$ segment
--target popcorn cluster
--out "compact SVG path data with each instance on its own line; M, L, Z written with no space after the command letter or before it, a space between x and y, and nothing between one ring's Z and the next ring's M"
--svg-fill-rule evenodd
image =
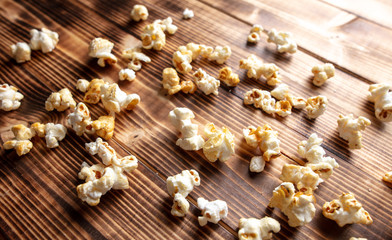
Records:
M263 61L255 56L254 54L250 54L247 59L241 59L240 62L240 68L243 69L247 70L247 75L249 78L253 78L258 79L262 76L267 79L267 84L271 86L275 86L281 83L281 77L279 73L279 67L272 63L263 63Z
M275 115L276 114L282 117L285 117L291 114L291 111L292 107L289 101L285 100L281 100L277 101L273 98L271 97L271 93L267 91L257 89L253 89L245 93L244 100L244 104L249 105L253 104L256 108L260 108L264 111L269 114Z
M349 142L349 148L354 149L361 149L362 147L362 135L361 131L365 130L365 128L371 124L370 120L366 118L361 116L356 119L355 120L353 114L346 115L348 116L339 115L339 119L337 120L338 124L338 128L339 136L341 137Z
M279 53L282 53L286 52L292 54L296 52L297 50L297 45L293 39L292 38L292 34L288 32L279 32L275 29L271 29L268 33L268 37L267 42L271 42L276 44L277 49Z
M200 209L203 216L199 216L198 219L200 226L204 226L209 222L215 223L216 224L222 219L227 217L228 211L227 203L226 202L221 200L209 201L203 198L198 198L197 201L198 208Z
M0 109L4 110L5 111L10 111L15 110L19 108L21 104L21 102L20 102L24 97L18 90L17 88L11 85L5 83L1 85L0 86Z
M261 219L251 218L241 218L239 222L239 226L238 237L241 240L264 240L271 239L272 237L272 232L277 233L281 230L280 225L278 221L270 217L265 217Z
M390 87L390 85L386 83L383 83L379 84L374 84L369 86L369 91L368 100L375 103L375 115L379 120L384 122L388 122L392 121L392 92L389 91Z
M63 88L65 89L62 89L58 92L53 92L48 98L45 103L45 109L48 111L52 111L55 109L60 112L65 110L69 108L74 109L76 106L76 102L75 102L69 89L67 88Z
M90 42L89 51L89 56L94 58L98 58L98 65L102 67L106 67L106 63L110 65L115 65L113 64L117 63L117 58L111 52L114 46L114 43L113 43L108 40L101 38L95 38Z
M234 153L234 136L228 128L224 127L221 129L217 129L213 123L209 123L204 127L204 132L207 138L207 139L203 146L203 152L206 157L210 162L214 162L219 159L222 162L226 162Z
M335 69L333 65L329 63L326 63L322 65L317 65L312 68L312 72L314 75L313 84L317 86L322 86L328 79L333 77L335 74Z
M168 94L171 95L172 95L178 92L182 89L182 87L180 83L180 79L178 75L176 70L173 68L166 68L163 70L162 77L162 82L163 88L168 90Z

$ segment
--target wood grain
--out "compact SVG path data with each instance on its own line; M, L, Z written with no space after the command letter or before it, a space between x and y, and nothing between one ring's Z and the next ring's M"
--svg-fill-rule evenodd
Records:
M138 169L130 175L131 189L124 191L112 191L104 196L97 208L86 207L76 196L77 174L81 161L96 162L83 148L84 143L93 139L75 136L70 128L66 139L54 150L46 149L42 140L35 140L33 152L19 159L15 153L1 150L1 179L0 186L6 197L1 197L1 230L3 235L12 238L100 238L169 239L217 238L226 239L235 238L239 218L272 216L282 224L282 230L274 236L278 239L347 239L352 236L360 236L372 239L387 239L392 237L390 226L392 211L386 207L392 203L387 197L392 190L380 181L381 177L391 166L390 152L382 146L391 141L392 125L380 123L374 116L373 105L366 101L367 88L372 79L365 79L354 74L358 69L351 66L338 66L337 76L321 88L312 87L310 69L314 63L320 63L319 51L310 52L306 49L291 56L277 55L272 46L264 47L263 41L256 46L246 45L246 37L251 25L246 18L234 17L236 13L248 10L241 7L227 14L212 4L194 1L173 2L163 1L143 1L151 14L146 22L134 23L129 20L129 13L135 2L119 1L115 4L105 1L91 0L81 2L25 1L4 1L1 6L0 25L3 30L0 34L0 76L3 81L15 85L25 96L21 109L0 116L0 132L3 141L10 136L9 129L15 123L39 121L64 123L65 113L49 113L44 111L44 101L50 93L66 86L70 88L78 102L83 97L74 87L77 78L103 77L110 82L117 82L118 72L125 63L121 60L117 66L101 68L87 56L87 47L90 40L98 36L106 37L115 43L114 53L119 56L122 49L136 44L144 25L154 20L171 16L179 29L176 34L167 38L167 44L162 52L145 51L152 59L152 63L144 65L135 82L119 84L127 92L137 92L143 101L134 111L117 114L115 136L109 143L122 155L135 154L141 163ZM341 166L316 192L316 216L310 224L297 229L288 226L286 217L278 210L267 207L273 189L280 184L279 176L283 163L304 163L296 153L296 144L315 131L325 140L324 146L329 156L335 157ZM218 97L201 94L167 96L160 85L162 68L171 66L171 55L176 48L191 41L210 45L229 44L234 52L227 64L240 74L242 82L234 89L222 86ZM254 87L271 90L263 80L247 79L244 71L238 69L238 61L253 52L268 62L274 62L283 69L284 82L290 85L293 93L303 96L326 95L330 101L327 112L315 121L306 120L302 113L297 111L285 119L275 119L252 107L242 105L243 93ZM201 152L186 152L174 145L178 135L167 119L168 112L176 106L187 106L196 113L196 121L201 126L211 121L220 126L228 126L236 137L236 156L226 164L208 162ZM267 122L280 133L282 156L269 163L262 174L249 173L249 159L258 152L248 147L242 138L241 129L249 125L261 125ZM323 203L336 197L343 191L353 191L374 219L373 226L356 225L340 228L333 222L324 218L320 210ZM189 168L198 169L203 183L188 196L192 204L191 213L183 219L174 218L170 214L171 201L165 190L165 178ZM28 30L44 26L60 33L60 42L55 51L49 54L33 53L33 61L18 66L9 59L8 46L20 40L29 41ZM347 150L347 143L337 136L336 119L339 113L352 113L370 118L373 124L364 132L364 149L353 151ZM199 228L196 217L199 213L195 205L198 197L226 200L229 207L229 217L217 225ZM221 66L197 59L192 65L195 69L201 67L211 74L216 75ZM188 21L180 20L185 6L195 11L196 17ZM88 105L94 118L104 114L103 105ZM334 56L330 61L337 62Z

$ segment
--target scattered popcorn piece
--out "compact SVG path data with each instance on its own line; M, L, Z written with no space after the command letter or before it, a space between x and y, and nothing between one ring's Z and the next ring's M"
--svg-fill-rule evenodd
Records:
M197 86L204 94L208 95L212 93L215 95L218 95L218 89L220 85L220 81L216 79L208 74L203 70L200 68L193 74L193 78Z
M162 82L163 88L168 90L168 94L171 95L172 95L180 91L181 90L180 79L178 76L177 72L175 69L171 68L166 68L163 70L162 77Z
M65 110L69 108L74 109L76 105L76 102L75 102L69 89L67 88L63 88L65 89L62 89L58 92L53 92L48 98L45 103L45 109L48 111L52 111L55 109L60 112Z
M89 48L89 56L94 58L98 58L98 65L104 68L107 62L109 65L113 65L117 62L117 58L111 52L114 46L114 44L108 40L101 38L96 38L91 41Z
M150 49L152 48L155 50L162 50L166 42L166 37L164 32L163 31L164 26L155 21L153 24L150 24L145 27L141 36L142 43L142 47L146 49Z
M167 189L170 196L175 197L176 194L181 194L184 198L188 196L189 193L193 190L194 186L199 186L200 184L200 179L199 175L197 171L192 169L193 170L185 170L183 171L179 174L173 176L169 176L166 181L167 183Z
M142 52L142 48L139 46L135 46L137 47L130 48L123 50L122 55L122 57L130 60L130 63L128 64L128 68L132 69L134 71L139 71L141 68L142 67L142 63L141 62L149 63L152 61L151 60L148 56L143 53Z
M92 128L94 129L96 134L100 137L106 140L109 140L113 136L115 124L115 120L113 116L102 116L97 119L91 123Z
M386 173L385 174L382 179L383 179L383 181L387 182L392 183L392 171Z
M260 41L264 28L260 25L254 24L256 25L253 25L248 36L247 41L251 43L258 43L256 42Z
M94 155L98 154L98 155L102 160L104 164L104 165L108 166L109 165L114 164L117 159L117 156L115 151L108 143L103 141L101 138L97 138L95 142L86 143L85 146L86 150L92 155Z
M55 48L59 40L59 36L58 33L49 30L45 28L43 28L39 31L35 29L30 30L30 37L31 35L30 44L31 50L40 50L44 53L52 52Z
M365 130L365 128L371 124L370 120L366 118L361 116L356 119L355 120L353 114L346 115L348 116L339 115L339 119L337 120L338 124L338 128L339 136L348 141L349 143L349 148L354 149L361 149L362 147L362 135L361 131Z
M89 103L94 104L98 103L101 99L101 86L106 83L105 82L103 79L92 79L87 88L87 92L85 91L83 92L86 92L84 97L83 101ZM81 82L80 83L78 79L79 88L82 88L83 91L86 83L83 81ZM83 84L84 86L81 85Z
M171 209L171 214L174 216L180 217L184 217L189 210L189 207L190 205L186 198L179 193L176 193L174 196L172 210Z
M288 182L283 182L281 185L274 189L273 196L270 201L269 206L273 208L276 207L280 209L288 218L288 222L289 226L294 227L302 226L308 223L312 220L315 215L315 208L314 204L315 200L314 196L311 194L307 194L300 192L295 193L295 189L293 184Z
M275 107L275 113L280 116L283 117L285 117L291 114L292 113L291 111L292 107L289 101L285 100L279 100L281 101L277 101Z
M13 58L15 59L17 63L21 63L32 60L31 59L31 49L29 45L27 43L23 42L18 42L17 44L13 44L11 47L11 51L12 57Z
M268 217L265 217L261 219L251 218L241 218L239 222L239 226L238 237L241 240L263 240L272 239L272 232L277 233L281 230L280 225L278 221L272 218Z
M265 161L263 157L261 156L255 156L251 158L250 165L250 170L251 172L255 172L259 173L263 171L265 167Z
M334 77L335 73L335 69L333 65L329 63L326 63L322 65L317 65L312 68L312 72L314 75L313 84L317 86L321 86L330 78Z
M253 104L256 108L260 108L264 111L269 114L275 114L276 112L276 101L273 97L272 99L270 92L262 90L257 89L253 89L245 93L244 100L244 104L249 105Z
M133 81L136 77L134 70L128 68L126 69L121 69L119 73L119 80L122 81L124 80Z
M234 135L230 132L228 128L224 127L221 130L214 127L216 126L212 123L208 123L205 127L204 132L208 139L203 146L203 152L206 157L210 162L215 162L218 158L222 162L226 162L234 153Z
M280 141L277 137L279 132L273 130L267 123L262 127L258 127L250 126L247 128L243 129L243 134L246 141L248 145L254 148L258 146L263 153L263 157L265 161L269 162L272 157L280 154L280 146L279 148Z
M192 94L197 90L197 86L196 85L193 81L189 80L183 80L185 81L181 81L181 88L182 92L187 93L188 95L188 93Z
M67 121L68 123L76 133L79 136L86 132L89 134L94 133L94 130L91 124L92 124L91 117L89 110L85 104L80 102L81 103L78 103L74 111L67 116Z
M41 138L45 137L46 133L45 130L45 124L39 123L41 122L36 122L31 125L31 130L33 130L35 134L36 135Z
M76 86L76 89L84 93L85 92L86 92L89 86L90 82L84 79L78 79Z
M33 145L31 141L29 140L12 140L5 142L3 146L5 150L15 149L18 156L21 156L27 154L32 149Z
M201 53L201 52L203 48L203 53L207 55L207 58L213 51L213 48L211 47L206 47L205 45L201 45L193 43L188 43L186 46L187 50L190 50L192 53L192 60L195 60ZM207 54L206 53L207 50Z
M310 119L314 119L318 117L323 114L326 110L328 99L324 96L321 95L317 96L311 97L307 99L306 104L305 110L307 111L307 117Z
M390 87L390 85L386 83L383 83L379 84L374 84L369 86L369 91L368 100L375 103L375 115L379 120L384 122L388 122L392 121L392 92L389 91Z
M240 68L248 71L247 74L248 77L258 79L262 76L266 77L267 83L267 84L271 86L275 86L281 83L281 77L279 73L279 67L272 63L263 63L262 60L257 58L254 54L250 54L247 59L241 59L240 62Z
M64 139L66 135L67 131L66 126L65 128L62 124L58 124L49 123L45 124L45 136L46 144L48 148L54 148L59 146L59 144L58 142Z
M202 56L202 58L209 58L213 52L214 51L213 47L204 45L199 45L200 47L200 51L199 55L198 55L196 56Z
M133 21L139 22L141 20L147 20L148 16L149 16L147 8L143 5L137 5L139 4L135 5L134 5L132 10L130 14L131 17Z
M173 21L171 17L169 17L163 20L155 20L154 23L160 24L163 31L167 31L168 33L172 35L173 34L177 31L178 27L173 24Z
M329 202L324 203L323 208L323 214L325 217L335 221L341 227L347 224L351 224L356 223L362 224L369 225L373 223L373 221L368 212L364 210L362 206L355 198L353 193L344 193L337 199L333 200Z
M35 136L36 134L34 130L34 129L29 128L22 124L20 124L12 126L11 131L12 131L14 135L16 140L29 140Z
M180 147L185 150L192 150L196 151L202 148L204 144L204 140L198 133L198 124L192 124L191 120L195 117L193 113L190 109L186 108L176 108L170 112L169 115L171 122L176 129L181 132L182 138L180 138L176 141L176 145Z
M225 67L219 70L219 74L218 79L224 82L227 86L231 87L235 87L240 81L238 75L239 74L235 74L230 67Z
M5 83L1 85L0 86L0 109L7 111L15 110L19 108L21 104L20 101L25 97L20 93L19 93L17 88L11 85Z
M101 86L101 99L103 104L105 108L110 114L110 115L114 115L114 113L117 113L124 109L129 110L133 109L140 101L140 99L139 95L135 94L127 94L119 88L118 84L115 83L111 84L106 83L102 85Z
M228 46L216 46L213 52L209 55L208 60L211 61L215 61L219 64L223 64L231 55L231 48Z
M176 67L176 70L181 73L183 74L187 74L188 73L192 70L192 66L189 64L192 62L192 58L193 54L191 50L189 50L184 46L180 46L176 52L174 52L172 60L173 66Z
M307 193L311 193L314 191L313 190L317 189L318 184L323 181L310 167L306 167L290 164L285 164L282 169L282 172L280 176L280 180L284 182L290 182L294 184L300 192Z
M279 100L285 100L287 95L289 95L289 86L287 84L281 83L283 84L280 84L271 91L271 95L275 98Z
M183 12L183 18L186 19L190 19L194 17L194 13L193 11L188 9L187 7Z
M295 97L290 94L288 94L287 96L286 94L286 99L290 102L291 106L292 106L297 109L304 109L306 107L307 99L300 97Z
M204 216L199 216L198 219L200 226L204 226L209 222L215 223L216 224L222 219L227 217L228 211L227 203L225 201L219 200L211 201L211 202L201 197L197 199L197 203L198 207L201 211L201 214Z
M276 44L278 52L282 53L286 52L292 54L296 52L297 50L297 45L292 38L292 34L288 32L279 32L274 29L271 29L268 33L268 37L267 42L272 42Z

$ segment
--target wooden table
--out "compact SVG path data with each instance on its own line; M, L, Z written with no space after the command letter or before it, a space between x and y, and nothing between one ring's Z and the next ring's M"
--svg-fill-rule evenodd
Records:
M392 84L392 5L387 0L361 1L316 0L276 1L227 0L177 1L148 0L143 2L90 0L80 1L57 1L1 0L0 5L0 82L15 85L25 97L17 111L1 112L0 121L1 144L12 136L10 129L13 124L30 124L37 121L66 124L65 117L70 112L46 112L43 104L50 93L68 86L77 102L82 101L83 95L75 89L76 79L101 77L110 82L118 82L118 71L127 65L123 59L114 66L102 68L88 54L89 42L96 37L103 37L115 42L114 54L120 56L122 50L138 43L143 27L155 20L171 16L179 29L173 36L168 36L166 45L162 51L145 50L153 62L144 65L134 82L120 82L120 87L128 93L138 93L142 100L136 109L116 115L115 136L108 142L122 156L133 154L139 159L139 168L128 175L131 189L121 191L112 190L102 197L100 205L89 207L77 197L76 186L82 182L77 177L82 162L95 163L102 162L85 151L84 143L96 140L94 136L78 136L68 127L68 135L55 150L46 148L44 139L33 139L34 147L28 155L18 157L14 151L5 151L1 146L0 159L0 238L24 239L236 239L239 218L272 216L281 223L281 231L273 237L279 239L348 239L353 236L371 239L392 239L392 189L380 180L385 172L392 170L392 123L382 123L374 117L374 105L366 99L369 84L385 82ZM304 160L296 153L297 144L314 132L324 139L323 145L328 155L335 158L340 165L328 181L322 183L315 193L317 212L312 222L303 227L293 228L288 226L286 216L277 209L267 208L273 189L280 184L279 176L284 163L304 164ZM218 96L207 96L202 93L167 95L161 84L162 69L171 66L171 57L176 48L189 42L211 45L230 45L233 54L225 65L232 67L240 76L241 82L236 88L220 87ZM297 111L285 118L274 118L253 107L242 104L244 93L252 88L273 89L262 80L248 79L244 70L239 69L239 60L252 53L281 67L283 82L288 84L295 95L307 97L322 94L329 98L328 108L324 115L312 121L305 118L303 111ZM201 152L184 151L174 144L179 135L166 116L175 107L187 107L196 113L195 122L201 126L212 121L219 127L226 126L235 134L236 155L226 163L209 163ZM260 151L246 145L242 135L242 128L266 123L279 132L282 155L267 164L265 170L259 174L249 173L249 159ZM369 226L354 224L341 228L334 222L322 216L321 205L348 191L352 191L375 221ZM195 169L201 174L201 186L195 188L188 198L191 203L189 215L181 219L170 215L172 200L166 192L166 178L186 169ZM45 27L60 33L60 41L53 53L45 54L34 50L31 62L17 64L10 58L9 46L20 41L29 41L29 29ZM246 39L251 25L258 23L268 30L273 28L292 32L300 50L293 55L278 54L273 44L267 43L265 37L256 45L247 44ZM349 150L347 142L340 138L336 129L338 114L350 114L369 118L373 124L364 131L363 150ZM196 206L197 197L225 200L230 208L228 218L216 225L199 226L197 220L200 213ZM329 61L336 66L336 77L320 88L311 84L313 65ZM147 21L131 22L129 14L135 3L142 3L148 8L150 15ZM194 69L201 67L215 77L222 66L203 60L192 62ZM101 103L89 106L93 118L106 114ZM182 20L182 12L187 7L195 12L194 19ZM190 75L181 78L191 79Z

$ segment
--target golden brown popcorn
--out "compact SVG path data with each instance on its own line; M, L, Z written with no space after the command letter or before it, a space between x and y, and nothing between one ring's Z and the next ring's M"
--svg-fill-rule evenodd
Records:
M294 184L300 192L308 193L312 193L315 189L317 189L318 184L323 181L310 167L306 167L290 164L285 164L282 169L282 172L280 176L280 180L284 182L290 182Z
M321 95L317 96L311 97L307 99L306 104L305 110L307 111L307 117L310 119L314 119L318 117L323 114L326 110L327 104L328 104L328 100L327 97Z
M220 85L220 81L211 76L204 71L200 67L193 75L194 82L196 83L198 89L200 89L204 94L208 95L212 93L215 95L218 95L218 89Z
M279 148L280 141L277 137L279 132L273 130L267 123L262 127L258 127L250 126L247 128L243 129L243 134L246 141L248 145L255 148L258 146L263 153L263 157L265 161L269 162L272 157L280 154L280 146Z
M351 224L356 223L362 224L369 225L373 223L373 221L369 214L355 198L353 193L344 193L338 197L340 199L336 199L329 202L324 203L323 208L323 214L325 217L335 221L341 228L347 224Z
M313 84L317 86L322 86L328 79L333 77L335 74L335 69L333 65L329 63L326 63L322 65L317 65L312 68L312 72L314 75Z
M46 134L45 129L45 124L39 123L41 122L36 122L31 125L31 129L34 131L37 136L41 138L45 137Z
M92 79L87 88L87 92L85 94L83 101L91 104L95 104L99 102L101 98L101 86L106 83L105 82L103 79Z
M173 66L176 67L176 70L181 73L183 74L187 74L188 73L192 70L192 66L189 64L192 62L192 58L193 54L191 50L189 50L184 46L180 46L176 52L174 52L172 60Z
M175 69L171 68L166 68L163 70L162 77L162 82L163 88L168 90L168 94L171 95L172 95L180 91L181 90L180 79Z
M139 46L135 46L137 47L130 48L123 50L122 55L123 58L131 60L130 61L129 65L128 63L128 68L132 69L134 71L138 71L141 69L142 65L141 61L142 62L149 63L151 62L151 60L148 56L143 53L142 52L142 48Z
M114 65L117 61L117 59L111 52L114 46L114 44L108 40L101 38L96 38L91 41L89 48L89 56L94 58L98 58L98 65L104 68L107 62L110 65Z
M235 74L230 67L225 67L219 70L219 74L218 79L222 81L228 86L233 87L237 86L237 85L240 81L238 75L239 74Z
M221 129L217 129L213 123L208 123L205 127L204 131L206 136L208 139L203 146L203 152L206 157L210 162L214 162L219 159L221 162L225 162L234 155L234 135L230 132L228 128L224 127Z
M188 93L192 94L197 90L197 86L196 85L193 81L189 80L183 80L185 81L181 81L181 91L188 94Z
M32 149L33 145L31 141L29 140L9 140L11 141L6 141L3 146L5 150L15 149L18 156L21 156L28 153Z
M137 5L139 4L135 5L134 5L132 10L130 14L131 17L133 21L139 22L141 20L147 20L148 16L149 16L147 8L143 5Z
M292 54L296 52L297 50L297 45L292 38L292 34L288 32L279 32L274 29L271 29L268 33L268 37L267 42L272 42L276 44L278 52L282 53L286 52Z
M22 124L20 124L12 126L11 131L12 131L14 135L16 140L29 140L35 136L36 135L36 131L35 133L34 129L29 128Z
M277 233L280 231L280 225L278 221L272 218L268 217L265 217L261 219L251 218L241 218L239 222L239 226L238 237L241 240L263 240L272 239L273 235L272 236L272 232Z
M118 84L115 83L111 84L106 83L102 85L101 86L101 99L103 104L105 108L109 113L110 115L114 115L114 113L118 113L122 110L124 109L129 110L133 109L140 101L140 99L139 95L135 94L127 94L119 88Z
M365 128L371 124L370 120L366 118L361 116L356 119L355 120L353 114L346 115L348 116L339 115L339 119L337 120L338 124L338 128L339 136L348 141L349 143L349 148L354 149L361 149L362 147L362 135L361 131L365 130Z
M375 103L375 115L379 120L384 122L388 122L392 121L392 92L388 90L390 89L390 85L386 83L383 83L379 84L374 84L369 86L369 91L368 100Z
M223 64L231 55L231 48L228 46L216 46L213 52L209 55L208 60L211 61L215 61L219 64Z
M266 77L267 83L267 84L271 86L275 86L281 83L281 77L279 73L279 67L272 63L263 63L263 61L252 54L250 54L247 59L241 59L240 62L240 68L243 69L247 70L247 75L249 78L253 78L258 79L262 76Z
M97 119L91 123L92 128L94 129L96 134L100 137L106 140L108 140L111 138L112 138L114 132L115 122L114 117L110 116L102 116Z
M15 59L17 63L21 63L32 60L31 59L31 51L30 47L27 43L23 42L18 42L17 44L13 44L11 47L11 52L12 58L14 58Z
M7 111L15 110L19 108L21 104L20 102L24 97L18 90L17 88L11 85L5 83L1 85L0 86L0 109Z
M154 24L150 24L145 27L141 35L142 47L146 49L150 49L159 50L157 51L162 50L162 49L166 43L166 37L164 32L163 31L164 26L157 22L152 23Z
M40 50L44 53L52 52L55 48L59 40L59 35L55 32L49 30L45 28L43 28L39 31L35 29L30 30L31 39L30 40L30 46L31 50Z
M383 181L387 182L392 183L392 171L386 173L385 174L382 179L383 179Z
M254 24L256 25L253 25L248 36L247 41L251 43L257 43L261 38L261 36L263 32L264 28L260 25Z
M65 110L69 108L74 109L76 106L76 102L75 102L69 89L67 88L63 88L65 89L62 89L58 92L53 92L48 98L45 103L45 109L48 111L52 111L55 109L60 112Z

